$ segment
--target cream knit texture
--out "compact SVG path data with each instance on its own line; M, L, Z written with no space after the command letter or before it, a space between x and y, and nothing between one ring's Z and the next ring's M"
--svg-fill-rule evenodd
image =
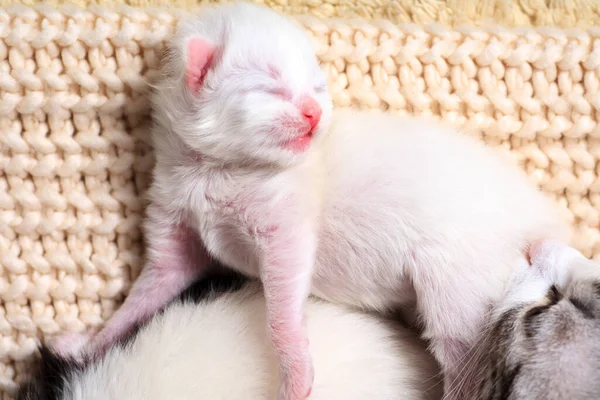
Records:
M26 362L34 354L38 340L66 330L81 331L99 325L112 314L140 270L143 253L140 226L144 211L143 194L148 185L153 159L148 131L148 82L156 78L163 46L182 12L172 8L89 8L12 5L0 9L0 393L7 400L25 374ZM516 162L560 205L577 232L576 246L586 254L600 259L600 124L600 29L517 28L488 27L454 28L432 25L394 24L388 20L338 19L323 20L312 16L295 16L314 39L315 49L330 80L330 89L336 105L381 109L390 112L428 116L458 127L505 151L509 162Z
M264 5L284 13L293 15L307 14L321 18L344 17L360 17L366 19L385 19L396 23L403 22L413 22L421 24L438 22L448 26L481 24L491 20L503 26L554 26L563 28L580 27L588 27L600 24L600 0L595 0L246 0L254 3ZM225 0L43 0L45 4L54 6L69 3L84 7L101 4L112 8L127 5L137 7L175 7L187 9L221 2ZM40 0L18 0L21 4L36 5ZM12 3L16 0L0 0L0 6Z

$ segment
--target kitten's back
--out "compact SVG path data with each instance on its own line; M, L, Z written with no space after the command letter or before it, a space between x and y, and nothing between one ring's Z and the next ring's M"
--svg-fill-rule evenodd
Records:
M334 112L334 122L328 136L323 138L323 151L328 172L334 174L330 182L337 187L331 189L330 193L334 194L362 183L381 181L380 185L391 184L386 189L401 199L423 202L442 216L453 217L452 208L464 215L476 215L480 218L511 215L515 217L504 223L511 223L511 231L520 226L548 225L552 226L550 234L565 239L569 234L566 223L557 216L557 207L537 189L520 168L498 150L486 145L471 135L453 130L438 123L419 118L404 117L375 111L362 111L347 109L339 109Z
M377 214L389 211L388 220L393 221L396 214L401 213L407 241L413 233L419 238L431 232L452 238L456 246L462 241L467 249L475 242L479 248L485 248L487 240L505 244L526 242L544 237L569 242L571 232L556 204L538 190L521 169L498 150L485 145L478 139L426 120L403 117L377 112L367 112L341 109L335 112L333 125L329 137L323 138L323 158L329 178L326 184L330 204L349 204L346 198L361 206L378 204L367 209Z
M482 298L464 300L466 309L471 311L473 304L481 308L498 297L509 275L529 243L542 238L553 238L569 242L571 231L554 203L537 189L521 170L497 150L484 145L477 139L426 120L393 115L388 113L340 109L334 111L334 121L329 133L321 137L315 148L323 168L324 216L321 221L320 244L314 282L315 293L330 300L378 309L413 301L414 295L404 286L407 274L415 282L416 277L433 277L445 283L450 294L471 292Z

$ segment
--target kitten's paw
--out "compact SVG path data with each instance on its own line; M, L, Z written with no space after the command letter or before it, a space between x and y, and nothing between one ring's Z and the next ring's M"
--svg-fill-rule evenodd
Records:
M575 278L580 279L600 279L600 270L598 262L588 259L575 248L563 243L552 240L542 240L532 244L529 251L529 255L531 266L539 271L540 273L547 281L560 287L564 287Z
M546 266L555 264L570 260L574 256L579 255L578 251L564 243L559 241L548 239L542 239L531 244L528 252L530 263L534 266Z
M281 381L279 391L278 400L303 400L309 398L311 393L314 380L314 373L312 361L309 355L289 363L285 363L289 366L286 368L282 368L281 377Z
M49 341L47 346L55 353L66 358L70 358L81 361L85 355L84 350L86 346L90 341L93 335L92 333L83 333L67 332Z
M559 270L563 270L578 261L586 259L578 250L564 243L554 240L547 240L540 240L535 242L530 246L529 253L529 258L531 265L539 270L544 275L551 275L548 277L556 278L556 274Z

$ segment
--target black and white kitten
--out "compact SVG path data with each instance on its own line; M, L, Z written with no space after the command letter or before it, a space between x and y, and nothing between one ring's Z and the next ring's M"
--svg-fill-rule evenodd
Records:
M43 347L39 373L21 389L18 400L130 400L175 398L180 399L272 399L277 389L277 364L264 332L266 325L264 300L259 283L247 280L236 274L220 273L196 283L161 313L117 343L100 359L78 363L59 356ZM600 399L600 264L586 258L574 249L559 243L547 241L534 246L531 251L530 263L524 262L510 281L502 300L492 311L487 329L464 361L456 382L457 392L446 394L467 400L568 400ZM311 298L308 308L310 318L309 337L319 373L310 399L439 399L441 395L436 365L413 334L383 319Z
M265 302L260 283L246 279L234 273L220 273L197 282L160 313L116 343L103 355L94 360L75 361L43 347L38 374L20 390L18 400L225 400L274 400L278 387L278 364L273 350L268 341ZM307 304L309 341L318 373L310 398L316 400L383 400L398 399L421 400L441 398L441 388L437 365L416 335L391 321L312 298Z

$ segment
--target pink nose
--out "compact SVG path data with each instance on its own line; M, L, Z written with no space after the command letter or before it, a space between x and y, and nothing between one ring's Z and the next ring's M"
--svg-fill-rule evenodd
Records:
M317 101L310 97L306 97L303 101L301 107L301 111L304 116L310 124L311 129L315 127L319 122L322 114L322 110L320 106Z

